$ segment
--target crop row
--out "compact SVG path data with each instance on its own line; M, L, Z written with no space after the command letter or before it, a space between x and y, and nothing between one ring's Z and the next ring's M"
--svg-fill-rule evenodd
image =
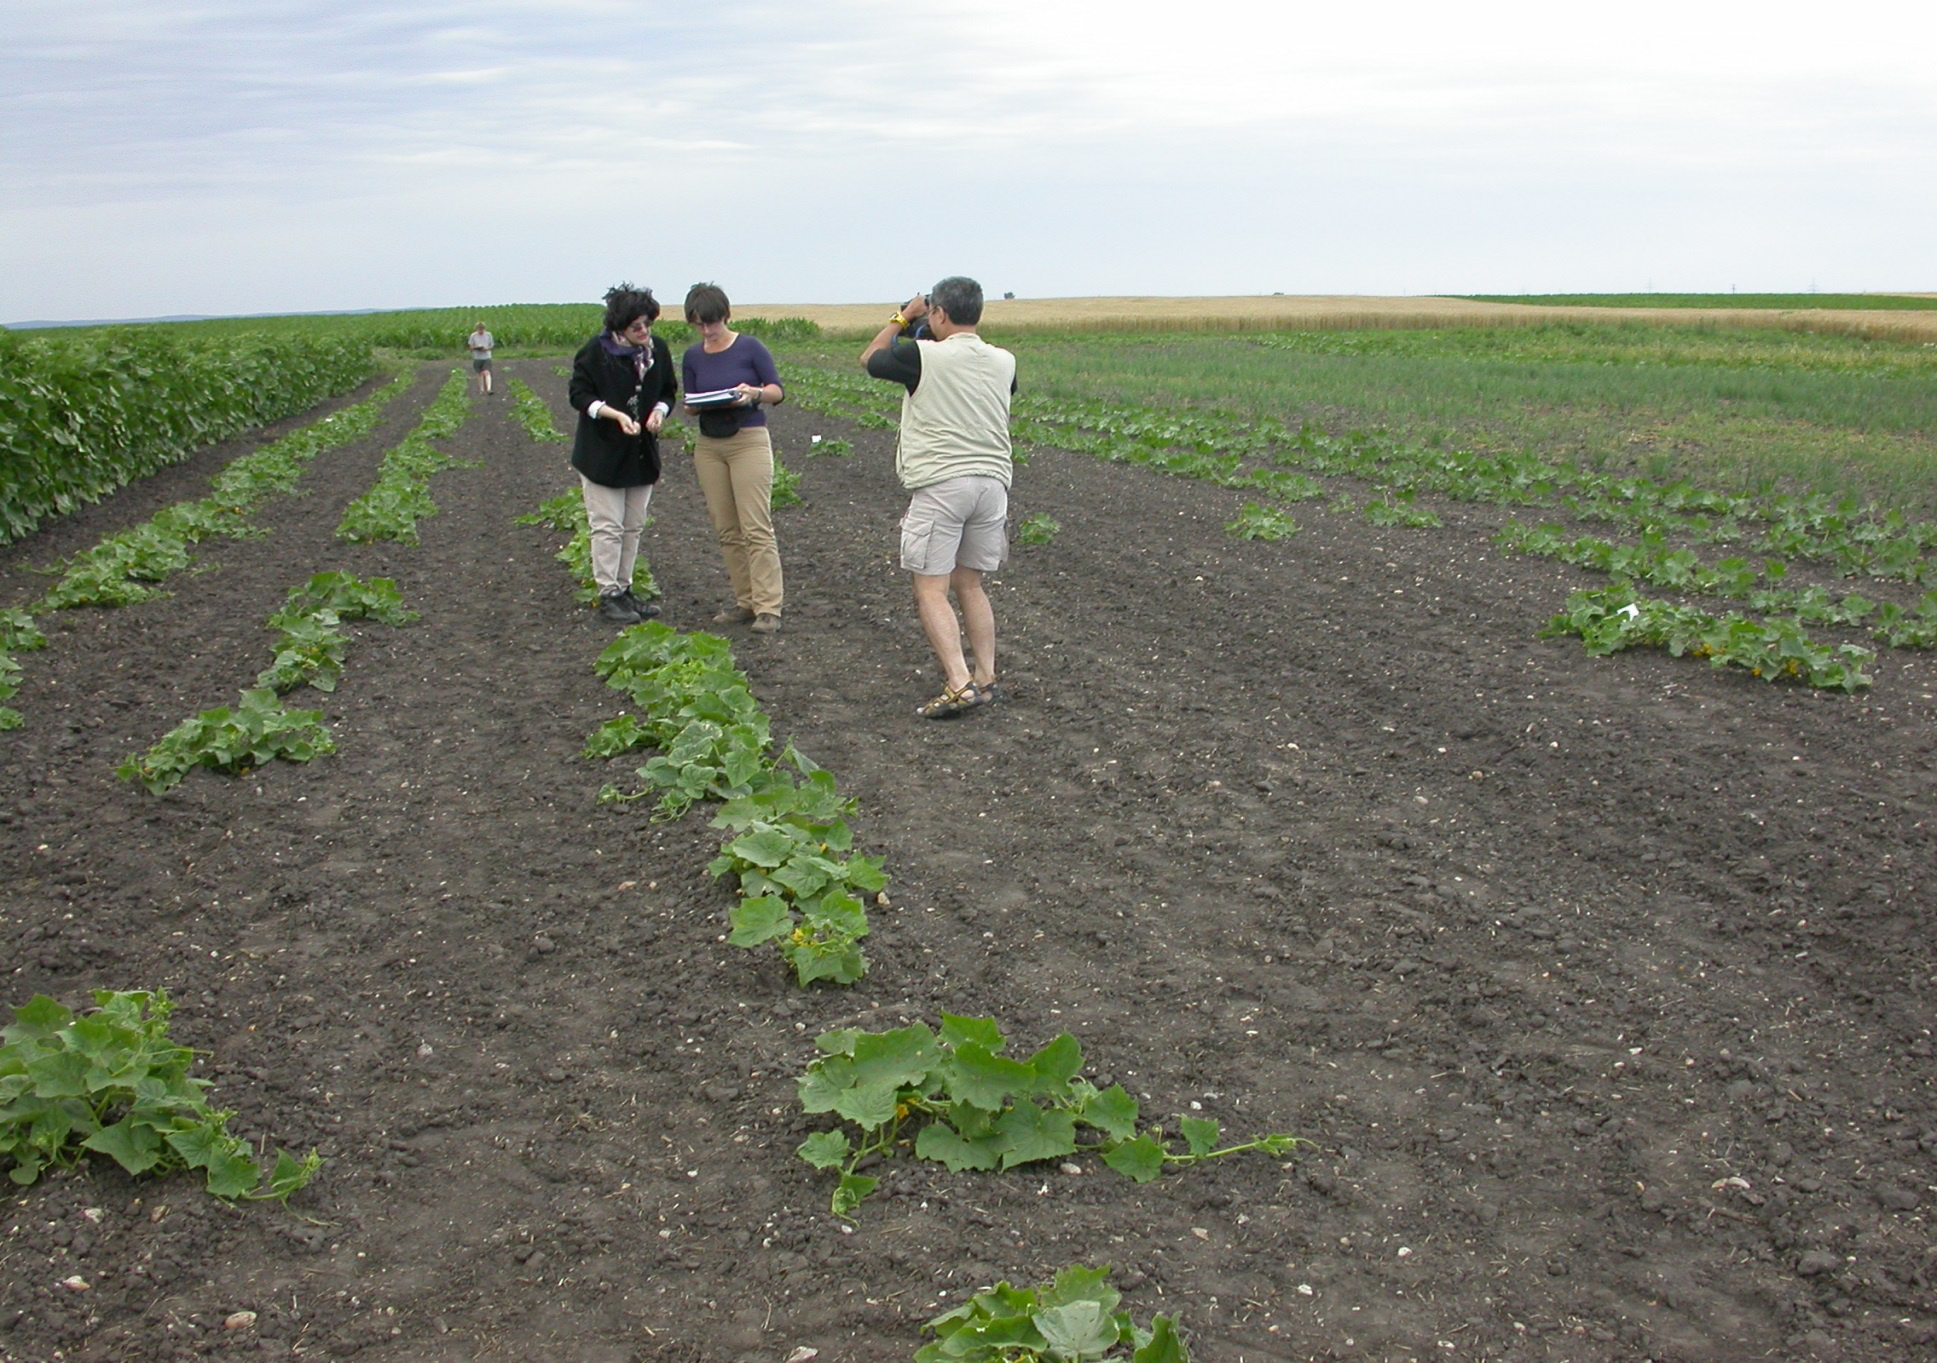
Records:
M437 514L437 508L429 493L428 480L434 474L465 463L437 450L430 442L454 434L470 413L466 375L454 369L414 429L385 456L372 489L348 505L336 531L337 538L362 544L383 540L419 544L417 521Z
M369 379L375 368L370 342L345 335L300 331L249 331L199 338L153 328L118 328L26 338L0 329L0 545L18 540L49 516L70 512L190 455L197 448L306 410Z
M61 574L55 586L30 608L0 612L0 702L15 695L21 670L13 654L43 647L46 640L35 624L33 613L89 606L108 607L131 604L160 595L160 583L193 564L192 547L213 535L246 539L262 533L248 518L257 506L271 497L291 494L306 467L318 454L362 438L374 429L388 404L412 384L415 375L401 375L362 403L326 417L258 450L231 461L213 481L208 497L167 507L147 521L115 534L50 571ZM23 720L17 711L0 706L0 731L17 727Z
M1053 447L1266 495L1245 505L1228 530L1248 539L1281 539L1297 531L1286 504L1326 495L1312 476L1353 478L1373 489L1362 512L1374 524L1433 527L1439 517L1417 503L1422 493L1489 505L1564 506L1580 516L1631 524L1642 540L1636 547L1589 539L1566 544L1559 530L1505 531L1501 543L1526 552L1548 552L1617 576L1637 576L1686 591L1736 596L1762 611L1787 617L1753 627L1843 661L1824 666L1778 666L1771 675L1840 687L1868 684L1863 649L1847 655L1806 641L1805 625L1847 625L1875 616L1875 636L1888 646L1930 646L1937 634L1937 591L1910 607L1810 589L1779 590L1761 585L1785 572L1768 562L1759 573L1739 556L1705 570L1691 550L1670 548L1666 536L1680 530L1713 539L1748 539L1758 550L1831 563L1844 573L1917 582L1937 578L1937 525L1908 521L1901 513L1823 496L1752 498L1709 492L1687 483L1609 477L1530 454L1476 454L1408 443L1374 432L1330 433L1202 410L1158 411L1112 403L1051 401L1020 396L1013 430L1019 443ZM896 391L856 373L805 368L789 386L802 405L872 427L892 427ZM1738 646L1753 672L1759 654Z

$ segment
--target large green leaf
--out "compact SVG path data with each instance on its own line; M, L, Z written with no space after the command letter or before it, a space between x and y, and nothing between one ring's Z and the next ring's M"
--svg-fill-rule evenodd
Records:
M1005 1113L997 1120L996 1125L1004 1169L1041 1160L1057 1158L1070 1154L1076 1149L1076 1126L1074 1117L1065 1111L1045 1111L1030 1104L1023 1104Z

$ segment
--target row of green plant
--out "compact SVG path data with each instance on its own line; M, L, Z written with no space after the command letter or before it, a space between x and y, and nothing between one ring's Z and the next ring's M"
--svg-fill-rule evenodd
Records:
M1513 505L1565 505L1576 513L1636 525L1643 543L1627 547L1589 538L1567 543L1559 530L1508 530L1501 543L1529 552L1548 551L1584 566L1682 589L1749 597L1752 608L1789 617L1756 627L1793 640L1808 625L1846 626L1875 615L1875 638L1893 647L1926 643L1937 608L1932 593L1910 608L1853 595L1839 600L1820 589L1766 590L1741 558L1704 572L1692 550L1669 547L1668 530L1693 530L1718 539L1720 528L1757 524L1753 544L1835 564L1846 573L1917 581L1937 576L1937 524L1912 522L1900 513L1825 495L1780 494L1760 499L1701 490L1684 480L1668 483L1598 474L1529 454L1478 455L1403 443L1372 431L1335 436L1306 427L1294 432L1271 420L1247 421L1214 412L1149 410L1087 400L1050 403L1019 398L1016 434L1021 439L1236 488L1269 488L1273 500L1247 502L1226 530L1243 539L1281 539L1296 532L1296 522L1282 504L1324 494L1311 475L1354 478L1373 486L1362 512L1374 524L1432 528L1440 518L1417 502L1422 491L1461 500ZM800 400L838 415L885 414L885 402L862 375L824 370L794 388ZM1779 675L1839 686L1865 672L1838 666L1780 670ZM1837 652L1803 639L1808 647L1828 656Z
M1767 585L1784 581L1789 570L1781 560L1764 560L1759 566L1742 557L1725 558L1709 566L1689 547L1672 547L1657 528L1645 530L1638 544L1622 544L1591 536L1573 536L1557 525L1531 527L1514 520L1501 530L1494 541L1510 552L1535 554L1603 572L1620 581L1634 581L1690 595L1710 595L1743 601L1751 610L1766 614L1782 614L1797 623L1847 627L1869 626L1878 640L1891 647L1937 647L1937 590L1927 591L1913 608L1874 600L1857 593L1835 595L1820 587L1791 588Z
M290 593L286 605L268 621L279 633L275 659L258 677L254 687L243 690L236 705L206 710L177 726L147 750L116 769L120 779L139 782L152 794L164 794L197 767L239 776L277 759L301 763L336 751L320 710L289 709L279 695L302 685L333 692L341 673L347 641L336 627L346 619L373 618L398 626L416 617L405 609L395 583L387 579L360 580L348 574L332 572L317 575Z
M32 613L89 606L112 607L136 603L160 595L160 582L193 564L192 546L213 535L246 539L262 533L248 518L267 499L292 493L305 468L318 454L366 436L376 426L386 407L410 385L413 376L402 375L359 404L329 416L267 446L231 461L213 480L208 497L168 507L145 522L108 538L48 571L60 574L57 584L30 608L0 610L0 702L14 697L23 671L14 654L45 647L45 638ZM18 728L25 720L18 710L0 705L0 731Z
M281 1150L268 1170L260 1168L247 1143L226 1129L235 1113L211 1108L206 1095L211 1083L192 1074L196 1053L169 1040L167 1022L174 1008L165 991L95 991L95 1009L81 1017L44 994L13 1010L13 1024L0 1029L0 1162L15 1185L33 1185L46 1170L75 1167L91 1154L107 1156L135 1177L200 1169L209 1192L225 1200L286 1200L314 1177L322 1162L315 1150L299 1159Z
M810 1114L833 1113L852 1126L812 1135L798 1148L798 1156L817 1169L840 1171L831 1210L845 1218L878 1186L879 1179L857 1173L859 1166L906 1151L956 1172L1001 1170L1087 1152L1134 1182L1150 1182L1169 1169L1240 1153L1288 1154L1308 1142L1280 1133L1224 1147L1218 1121L1185 1117L1180 1124L1183 1149L1173 1151L1159 1126L1140 1126L1140 1104L1119 1084L1100 1090L1084 1077L1081 1044L1063 1033L1025 1060L1007 1056L1007 1041L995 1019L944 1015L940 1035L921 1023L879 1033L843 1028L817 1037L819 1056L796 1082L802 1107Z
M349 504L335 532L338 538L357 543L392 541L412 545L419 544L417 522L439 513L428 487L430 476L451 468L476 466L438 451L431 442L452 435L469 415L468 380L462 372L454 369L415 427L382 461L376 482L369 491Z
M513 418L535 443L564 443L569 438L557 428L549 405L524 381L516 378L509 378L505 386L512 399L511 412Z
M23 334L0 331L0 544L10 543L33 531L49 516L69 513L221 439L305 411L368 380L375 368L369 342L303 330L252 330L200 338L147 328L122 328Z
M725 802L712 824L730 834L709 870L715 878L736 877L741 902L730 914L731 944L750 949L772 944L793 968L802 987L818 979L852 985L867 971L860 943L870 930L862 895L879 894L887 884L879 859L854 854L849 817L854 803L839 794L834 778L788 745L776 761L768 722L724 639L704 633L682 634L654 620L625 629L603 652L595 666L607 684L629 696L635 711L605 722L588 739L585 756L602 761L645 748L655 752L636 772L642 787L630 793L609 782L600 792L601 803L623 803L657 796L656 818L676 817L703 800Z
M1715 669L1735 668L1769 681L1795 679L1814 687L1851 692L1871 684L1872 679L1863 669L1874 660L1874 653L1852 644L1832 648L1814 643L1795 623L1786 620L1756 621L1735 613L1717 617L1693 608L1638 596L1627 586L1616 586L1603 591L1571 593L1563 611L1549 622L1542 637L1579 636L1591 654L1603 656L1637 646L1661 647L1676 657L1706 658Z
M390 403L411 385L414 377L402 374L367 400L233 461L212 480L210 495L196 501L179 503L77 555L59 567L59 581L34 607L41 610L131 605L161 595L159 584L193 564L192 547L211 537L256 538L262 533L248 517L266 499L292 494L307 466L320 454L369 435Z
M23 669L14 657L16 653L37 650L46 647L46 637L29 613L17 608L0 609L0 702L9 701L17 695ZM0 732L17 729L25 722L22 714L9 706L0 703Z
M923 1329L935 1337L914 1354L914 1363L1097 1363L1128 1358L1129 1363L1189 1363L1189 1353L1172 1317L1156 1313L1147 1329L1135 1324L1128 1312L1120 1309L1121 1295L1107 1281L1109 1271L1075 1264L1059 1272L1050 1283L1033 1288L1015 1288L1005 1281L973 1295L966 1303L924 1322Z

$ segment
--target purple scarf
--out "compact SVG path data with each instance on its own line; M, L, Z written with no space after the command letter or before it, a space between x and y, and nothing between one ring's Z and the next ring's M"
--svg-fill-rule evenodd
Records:
M654 362L651 342L643 346L628 346L615 339L612 333L607 332L600 335L601 346L608 355L632 359L638 380L642 385L646 374Z

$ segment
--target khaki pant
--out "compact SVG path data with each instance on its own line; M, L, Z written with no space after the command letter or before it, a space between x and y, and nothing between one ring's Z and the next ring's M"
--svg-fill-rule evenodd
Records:
M631 587L641 537L654 487L650 484L627 488L616 488L598 484L580 475L590 534L591 558L595 582L602 597Z
M693 464L724 559L736 604L759 614L781 614L783 603L783 575L772 520L773 455L767 429L755 426L723 438L696 436Z

